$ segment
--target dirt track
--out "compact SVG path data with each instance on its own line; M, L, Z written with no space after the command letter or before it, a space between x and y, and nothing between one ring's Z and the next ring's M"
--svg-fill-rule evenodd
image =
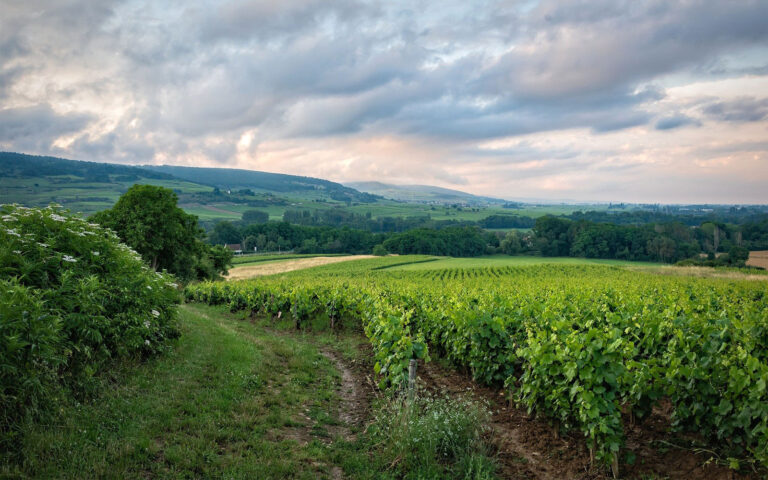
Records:
M250 278L260 276L270 275L308 268L329 264L347 261L371 258L376 258L372 255L349 255L351 256L329 257L317 257L289 260L282 260L266 262L262 264L248 265L231 268L226 278L229 280L237 280Z

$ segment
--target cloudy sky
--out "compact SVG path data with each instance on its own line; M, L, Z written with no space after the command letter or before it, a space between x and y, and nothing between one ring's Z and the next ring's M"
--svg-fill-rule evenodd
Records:
M368 180L429 184L507 198L573 199L586 201L768 203L768 1L469 1L247 0L213 1L0 0L0 149L106 162L231 167L314 176L340 181Z

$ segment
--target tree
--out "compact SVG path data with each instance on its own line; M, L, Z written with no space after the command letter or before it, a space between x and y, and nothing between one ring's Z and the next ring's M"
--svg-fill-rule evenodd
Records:
M386 249L382 244L379 244L373 247L373 255L380 256L386 256L388 253Z
M209 241L211 244L220 245L241 243L241 233L239 229L229 221L219 221L215 226L209 237Z
M266 223L269 219L269 214L266 212L258 210L248 210L242 213L242 221L245 223Z
M211 247L203 243L204 231L198 224L197 217L187 213L177 206L178 197L171 189L151 185L135 185L122 195L113 208L97 213L91 219L114 230L122 241L138 252L151 266L154 270L166 270L183 279L210 278L226 271L229 261L221 251L214 252Z

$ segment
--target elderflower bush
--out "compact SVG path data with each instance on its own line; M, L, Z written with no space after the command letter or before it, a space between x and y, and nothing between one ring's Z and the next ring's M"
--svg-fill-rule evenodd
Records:
M95 387L94 375L105 369L108 362L118 358L134 356L142 357L165 350L167 339L177 336L176 319L177 290L172 276L152 271L135 251L124 245L112 231L73 216L59 207L27 208L15 205L1 205L0 210L0 384L2 391L0 398L0 430L6 430L26 414L37 413L65 386L77 395L87 393Z

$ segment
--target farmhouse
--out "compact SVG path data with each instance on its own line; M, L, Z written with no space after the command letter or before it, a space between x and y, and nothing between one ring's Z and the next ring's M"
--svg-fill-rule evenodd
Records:
M243 253L242 247L239 243L237 244L226 244L225 247L233 252L238 255Z

